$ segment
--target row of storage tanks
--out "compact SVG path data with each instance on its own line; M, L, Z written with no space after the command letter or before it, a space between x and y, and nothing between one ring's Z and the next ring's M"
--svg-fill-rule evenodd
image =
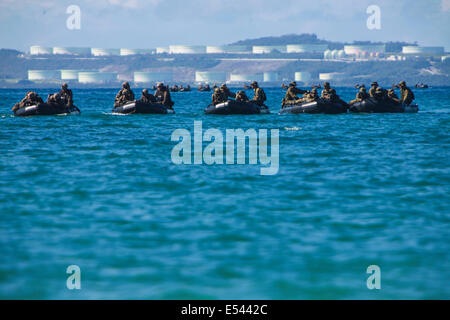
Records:
M345 57L345 55L360 56L374 56L382 54L386 52L386 45L346 45L343 50L329 50L327 44L293 44L282 46L241 46L237 45L233 46L196 46L174 45L167 47L159 47L155 49L130 49L126 48L118 49L93 48L81 47L52 47L32 46L30 49L30 55L55 54L78 55L109 56L114 55L124 56L142 54L162 54L164 53L173 54L266 54L275 52L288 53L323 53L325 59L336 59ZM404 46L402 50L403 54L441 55L445 53L444 47L434 47Z
M77 81L81 83L105 83L118 81L118 73L112 72L103 72L83 70L28 70L28 80L33 81L49 81L54 80L73 81ZM204 83L219 83L226 82L237 83L253 81L266 82L276 82L281 80L278 72L268 72L253 74L231 73L223 72L197 71L195 74L195 82ZM134 82L141 83L148 83L173 81L174 77L172 72L134 72ZM295 81L308 82L312 79L310 72L295 72L294 77ZM320 80L329 80L341 78L343 74L333 73L322 73L318 75Z

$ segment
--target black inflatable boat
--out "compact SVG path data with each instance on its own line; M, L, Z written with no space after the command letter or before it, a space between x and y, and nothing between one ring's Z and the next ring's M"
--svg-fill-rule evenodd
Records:
M205 114L217 114L221 115L242 114L266 114L271 112L268 107L264 105L263 106L259 106L253 103L249 102L239 102L232 100L227 100L229 101L216 105L212 105L208 106L205 110Z
M139 101L133 101L120 106L118 106L113 108L112 113L129 114L134 113L143 114L163 114L174 113L174 110L170 109L163 105L158 103L146 103Z
M58 104L38 103L40 104L24 107L19 109L14 112L14 116L24 116L47 115L55 115L76 114L80 114L80 110L75 106L68 108L64 106Z
M391 100L385 100L381 101L373 98L369 98L361 102L358 102L354 104L349 108L350 112L357 113L418 113L418 105L416 104L408 106L402 105L404 104L399 104Z
M280 110L280 114L289 113L296 114L300 113L319 114L319 113L326 114L339 114L347 112L347 104L344 104L344 102L331 102L327 100L320 99L317 101L294 105L288 105Z

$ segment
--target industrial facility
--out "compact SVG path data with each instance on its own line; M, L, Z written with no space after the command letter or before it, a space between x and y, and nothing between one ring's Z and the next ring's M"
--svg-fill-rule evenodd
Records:
M254 53L252 54L268 54L276 52L285 53L286 53L286 46L253 46L252 52Z
M60 71L56 70L28 70L28 80L33 81L42 81L55 80L59 80L61 76L61 75Z
M195 80L196 82L205 83L211 83L218 82L222 83L227 81L227 73L225 72L210 72L199 71L195 72Z
M92 48L91 51L92 56L107 56L120 55L120 49L112 49L96 48Z
M118 74L114 72L79 72L78 75L78 79L79 83L92 84L104 83L113 82L117 81L117 78Z
M292 44L286 46L286 52L289 53L321 53L325 52L328 48L328 44Z
M170 46L169 47L169 53L172 54L205 54L206 52L206 46L194 46L176 45L172 45Z
M164 82L167 81L172 81L173 79L173 73L171 72L134 72L134 82L141 83Z
M406 55L442 55L446 52L445 51L444 47L431 47L411 46L404 46L402 49L402 53Z
M154 49L137 49L121 48L120 50L120 54L121 56L138 55L153 54L157 51Z
M245 82L258 81L262 82L263 80L263 74L241 74L231 73L230 76L229 82L232 83L241 83Z
M85 47L53 47L53 54L72 55L90 55L91 53L91 48Z

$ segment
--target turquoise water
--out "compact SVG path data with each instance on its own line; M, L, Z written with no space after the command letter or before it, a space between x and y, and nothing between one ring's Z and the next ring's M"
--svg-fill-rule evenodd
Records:
M202 111L210 101L210 93L174 93L176 115L140 115L120 116L109 114L116 90L74 90L75 102L83 112L81 116L65 116L13 118L10 107L25 94L26 90L0 90L0 298L52 299L109 298L136 299L267 299L395 299L450 298L450 239L449 162L450 88L415 90L420 109L419 114L312 115L205 116ZM171 134L177 127L193 131L194 120L203 120L203 129L280 129L280 165L278 175L260 176L260 165L176 165L171 162ZM81 267L81 290L68 290L66 269L70 264ZM381 267L381 290L368 290L366 268L373 264ZM268 104L273 112L278 111L283 92L279 89L267 89ZM356 90L342 87L338 91L345 100L353 98ZM39 90L42 97L50 91Z

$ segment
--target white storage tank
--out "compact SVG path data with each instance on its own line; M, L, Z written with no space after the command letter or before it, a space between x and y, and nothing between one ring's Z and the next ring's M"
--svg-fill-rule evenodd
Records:
M327 59L332 59L332 53L331 55L332 51L330 50L326 50L324 53L324 59L329 60Z
M405 46L403 47L402 48L402 53L405 54L429 55L441 55L445 53L445 51L444 47L430 47L410 46Z
M339 50L337 53L337 57L338 59L342 59L345 58L345 51L343 50Z
M78 81L78 76L79 72L88 72L88 70L78 70L62 69L64 70L60 70L61 74L61 80L74 81Z
M252 50L247 46L228 46L224 45L226 46L207 46L206 49L206 53L213 54L248 54L252 52Z
M240 82L259 81L263 81L263 74L241 74L231 73L230 76L230 82Z
M275 52L287 53L286 52L286 46L253 46L252 50L253 54L269 54Z
M120 50L120 54L121 56L138 55L152 54L154 51L153 49L137 49L121 48Z
M202 54L206 53L206 46L196 46L176 45L172 45L170 46L169 47L169 52L172 54Z
M319 75L319 79L324 81L337 80L341 79L345 76L344 75L343 73L320 73Z
M78 81L81 83L102 83L113 82L117 81L117 73L113 72L79 72L78 75Z
M278 81L278 73L276 72L264 72L263 77L263 82L274 82Z
M53 49L50 47L35 46L31 46L30 49L30 55L44 55L53 54Z
M309 82L311 79L311 74L308 72L295 72L294 77L295 81L304 82Z
M33 81L38 81L55 80L59 80L61 76L61 72L58 70L28 70L28 80Z
M210 72L196 71L195 76L195 81L198 82L203 82L207 83L212 82L222 82L220 83L226 82L227 78L227 76L226 72Z
M53 54L72 55L90 55L91 53L91 48L83 47L53 47Z
M112 49L96 48L92 48L91 50L91 54L94 56L107 56L118 55L120 54L120 50L118 49Z
M173 72L134 72L134 82L147 83L155 82L159 82L172 81L173 79Z
M354 55L358 56L363 52L373 53L371 52L377 53L377 52L381 53L385 53L386 51L386 46L387 45L384 44L380 45L348 45L344 46L344 50L345 54L350 55Z
M323 53L328 49L328 45L326 44L291 44L286 46L287 53Z

